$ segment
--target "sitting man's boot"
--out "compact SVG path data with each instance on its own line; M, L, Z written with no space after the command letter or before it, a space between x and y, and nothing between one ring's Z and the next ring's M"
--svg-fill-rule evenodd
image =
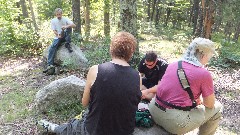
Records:
M55 67L53 65L49 65L43 72L43 73L47 73L49 75L53 75L55 72Z
M47 73L48 69L49 68L47 68L43 70L43 73Z
M68 49L69 53L73 52L72 47L71 49L70 43L65 43L65 47Z

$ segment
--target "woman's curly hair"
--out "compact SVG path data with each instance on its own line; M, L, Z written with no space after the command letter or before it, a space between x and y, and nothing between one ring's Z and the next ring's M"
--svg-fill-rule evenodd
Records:
M119 32L112 38L110 46L110 53L113 58L118 58L123 59L128 62L131 58L136 48L137 44L136 38L131 34L127 32Z

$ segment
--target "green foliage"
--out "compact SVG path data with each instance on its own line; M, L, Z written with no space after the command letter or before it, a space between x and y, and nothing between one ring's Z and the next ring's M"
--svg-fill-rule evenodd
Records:
M213 37L213 41L220 43L221 44L217 46L218 49L216 50L220 53L219 54L218 58L213 59L210 64L217 66L224 67L224 68L233 67L239 67L240 65L240 49L239 47L240 43L238 42L229 41L225 39L223 34L214 34Z
M16 21L18 16L19 16L19 10L16 6L16 2L19 0L10 0L12 1L6 0L0 0L0 19L1 23L6 20L8 22Z
M63 9L63 16L71 16L71 1L69 0L38 0L37 2L39 14L40 19L43 20L47 20L51 19L55 16L54 11L56 8L60 8Z
M0 55L17 56L23 56L39 54L40 51L41 53L41 49L42 49L39 35L34 29L31 25L32 21L28 18L22 20L23 23L21 24L18 22L20 9L16 8L16 2L18 1L13 1L1 0L0 9L2 11L0 14Z
M74 62L75 62L74 58L67 58L69 59L64 59L64 60L62 64L63 67L67 67L67 69L73 70L78 69L78 65L75 64Z
M2 27L2 29L0 32L0 39L1 43L0 50L0 55L5 55L24 56L29 55L38 54L39 50L41 50L41 46L39 42L39 37L37 33L31 28L28 28L26 25L12 22L5 22L4 24L0 22L0 27Z
M73 118L81 113L83 109L81 102L77 101L78 102L75 102L67 104L59 104L51 108L48 108L48 111L46 113L50 119L54 119L58 118L56 119L63 121L61 122L65 122L72 118Z
M142 58L142 56L139 52L135 52L132 57L129 63L131 67L135 68L136 70L138 68L138 64L139 64Z
M6 76L0 76L0 80L4 82L4 85L1 85L0 88L2 90L6 89L6 86L7 88L12 90L10 92L4 93L4 97L3 94L1 99L0 97L0 114L5 114L3 115L2 115L4 122L11 122L16 119L26 118L27 117L32 114L31 105L31 103L33 100L34 95L36 91L34 91L31 89L24 89L24 91L21 90L22 85L14 81L11 80L16 77ZM11 87L11 88L9 87L10 85Z
M84 43L84 46L82 46L86 49L84 53L86 57L89 61L89 64L90 66L100 64L111 60L110 54L109 52L110 38L104 38L106 39L99 40L93 41L95 42L90 42Z
M72 41L75 45L80 46L80 45L83 40L82 34L81 36L79 33L74 33L71 35L71 39Z
M224 6L222 7L223 9L223 20L227 22L228 21L229 21L237 25L237 23L238 23L240 19L239 12L239 7L240 5L239 0L230 0L232 1L228 1L224 2Z

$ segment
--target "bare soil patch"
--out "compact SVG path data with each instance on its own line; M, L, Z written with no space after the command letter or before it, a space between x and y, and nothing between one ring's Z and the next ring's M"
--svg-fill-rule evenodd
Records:
M84 77L86 74L79 71L71 71L65 72L59 75L54 75L48 76L42 73L42 61L40 57L36 57L34 58L20 58L8 59L0 58L0 92L0 102L7 92L8 93L12 91L17 91L10 86L4 85L8 81L14 81L22 85L21 89L18 89L18 92L27 88L33 88L36 92L42 87L54 80L69 76L70 75L75 75L79 77ZM208 67L214 78L214 83L216 94L216 98L224 105L223 118L220 123L220 128L218 128L217 134L240 134L240 69L225 69L214 67ZM23 134L27 135L40 134L40 129L36 125L36 116L33 115L26 118L19 118L9 123L4 122L4 114L0 114L0 134L10 134L19 135ZM33 109L33 102L28 106L29 110ZM196 132L190 133L195 134Z

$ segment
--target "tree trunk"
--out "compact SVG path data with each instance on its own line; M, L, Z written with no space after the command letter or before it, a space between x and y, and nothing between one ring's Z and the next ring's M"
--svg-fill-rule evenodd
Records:
M202 7L204 11L203 14L204 12L204 29L203 33L205 38L210 39L211 39L212 27L212 26L214 23L214 17L215 7L214 2L213 2L210 0L202 0Z
M150 7L151 1L152 0L147 0L147 20L149 23L150 19L150 11L151 5Z
M195 34L197 27L198 18L199 14L198 15L199 11L199 0L194 0L193 9L193 34Z
M137 39L138 39L137 30L137 11L136 0L120 0L120 12L121 28L122 30L130 33ZM132 59L130 62L130 63L132 66L136 66L139 62L140 61L139 56L139 48L137 44L136 50Z
M22 24L21 16L17 16L17 20L19 24ZM16 3L17 8L20 8L20 4L21 3L17 2ZM19 12L19 14L20 14L20 13Z
M152 7L151 22L152 21L153 21L154 14L155 12L156 4L156 0L153 0Z
M216 8L216 14L214 15L216 15L215 19L215 23L213 28L213 32L218 32L220 28L221 22L222 24L223 16L223 7L224 9L223 5L223 1L221 0L219 0Z
M36 33L37 31L38 33L38 29L37 22L36 21L34 12L32 2L31 0L27 0L29 1L30 10L31 12L31 16Z
M72 9L73 17L73 21L76 26L76 28L74 29L74 33L75 32L81 35L81 19L80 15L81 17L80 12L80 0L72 0Z
M21 6L22 12L24 18L28 18L29 17L27 9L26 2L25 0L20 0L19 2Z
M159 4L160 0L157 0L156 7L156 12L155 21L155 25L156 27L159 23L159 18L160 20L159 16L160 10Z
M203 20L204 16L203 13L203 9L199 6L198 18L196 30L194 36L197 37L204 37L203 34L203 30L204 32L203 27Z
M167 8L167 14L165 22L165 26L167 26L171 13L172 9L168 7ZM172 6L173 4L171 1L168 5L168 6Z
M90 36L90 0L85 0L85 31L86 41L88 41Z
M188 23L189 28L192 24L193 22L193 14L194 16L193 12L194 8L193 2L192 4L192 0L190 0L190 5L193 5L193 6L190 7L187 14L190 15L187 20L189 20Z
M126 31L132 34L137 38L137 13L136 0L120 0L120 15L121 25L121 29L124 31Z
M109 37L110 35L110 22L109 18L110 14L109 16L110 8L110 0L104 0L104 33L105 37Z
M112 21L115 26L116 22L114 21L116 21L115 17L116 19L115 15L116 17L116 2L112 1L113 10L113 14Z
M238 24L235 29L234 39L232 40L237 41L238 41L239 36L240 32L240 22L236 23Z

